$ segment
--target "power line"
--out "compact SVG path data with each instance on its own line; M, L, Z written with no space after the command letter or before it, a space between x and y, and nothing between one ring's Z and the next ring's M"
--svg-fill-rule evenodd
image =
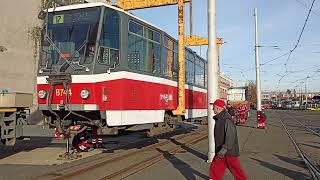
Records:
M297 2L303 6L303 7L308 8L308 6L304 3L299 0L294 0ZM318 16L320 15L314 11L312 11L312 13Z
M295 50L298 46L302 37L304 31L307 23L310 16L310 14L314 5L315 1L316 0L313 0L313 1L310 8L307 16L302 29L296 44L292 50L290 50L287 60L285 64L286 68L287 68L288 61L290 60L290 57L293 51L295 51Z
M283 76L282 74L281 77L278 81L277 86L277 88L280 88L280 84L282 79L287 76L291 74L292 73L294 72L288 72L287 67L289 61L292 53L295 51L298 46L300 42L304 31L309 18L313 7L315 2L315 0L313 0L313 1L310 8L308 12L308 14L304 23L298 39L293 49L292 49L287 53L285 53L289 56L288 57L285 63L284 64L286 71ZM284 54L283 56L285 56Z
M320 73L320 69L317 70L319 71L315 71L312 75L309 75L305 77L292 82L290 83L293 84L297 83L297 85L295 86L297 86L302 83L303 83L308 79L310 79L314 77L319 73Z
M279 86L282 79L288 75L289 75L296 71L290 71L290 73L287 69L287 66L290 59L291 55L296 49L298 47L305 29L307 23L309 19L310 15L312 11L313 5L314 7L315 0L313 0L312 4L308 12L308 14L304 23L301 31L299 35L299 37L294 47L289 51L277 57L260 64L260 66L263 66L267 64L277 60L287 55L288 55L286 62L284 63L286 70L285 74L283 75L278 75L281 77L278 82L278 86ZM243 76L244 71L245 72L247 72L256 69L254 68L249 68L249 69L242 71L240 71ZM259 46L262 47L269 47L278 48L279 46L274 45L272 46ZM299 2L298 0L295 1Z
M281 77L279 81L278 80L278 84L277 88L279 87L280 83L281 80L286 76L293 73L300 72L316 68L320 67L320 65L317 65L317 66L305 68L300 70L294 71L292 71L286 72L284 75L274 74L279 76ZM305 80L313 77L316 76L317 73L320 73L320 68L315 71L312 72L315 72L311 75L308 75L305 77L301 79L296 80L290 83L292 84L303 81L305 81Z
M260 64L260 66L263 66L278 59L280 59L280 58L285 56L289 54L291 52L286 52L286 53L279 56L273 59L272 59Z

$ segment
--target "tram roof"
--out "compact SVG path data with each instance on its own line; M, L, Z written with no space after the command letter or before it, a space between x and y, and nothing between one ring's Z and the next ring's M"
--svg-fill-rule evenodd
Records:
M64 6L60 6L55 8L52 8L48 9L48 12L60 11L69 10L78 9L94 7L103 6L113 9L120 12L125 13L125 14L141 21L162 31L165 32L164 30L142 19L136 16L131 13L129 13L120 8L104 3L83 3L85 4L80 4Z

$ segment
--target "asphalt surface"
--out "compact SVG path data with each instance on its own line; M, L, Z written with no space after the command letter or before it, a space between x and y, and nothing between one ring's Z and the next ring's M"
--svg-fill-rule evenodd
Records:
M255 112L251 112L251 118L243 125L237 127L241 154L240 159L241 164L249 179L310 179L310 174L282 127L279 121L280 117L291 127L296 127L298 124L293 124L294 120L289 117L293 117L317 131L319 131L320 123L320 112L286 111L276 110L272 110L267 112L268 119L267 124L267 129L256 129ZM31 179L36 176L71 164L76 165L87 159L72 162L62 162L55 164L45 163L53 153L52 149L56 148L63 152L64 146L61 142L53 142L49 139L33 139L19 143L14 149L0 147L0 179ZM210 164L206 163L208 147L208 142L206 138L205 140L174 154L163 152L165 159L153 165L126 178L130 180L151 179L155 180L162 179L208 179ZM307 132L303 133L301 129L295 135L301 144L308 148L308 152L314 161L318 162L319 156L320 138L312 137ZM125 144L141 138L138 132L117 137L110 138L103 140L107 145L114 146L118 144L126 145ZM232 175L227 171L224 178L225 180L233 179ZM99 158L102 152L98 152L89 158ZM121 151L136 147L127 147L118 150ZM103 170L97 173L104 174ZM34 161L36 163L25 163Z
M241 165L247 175L248 179L258 180L271 179L279 180L288 179L311 179L309 172L283 129L282 128L279 119L287 115L294 116L300 115L299 119L303 121L307 117L314 123L312 126L320 126L320 113L303 112L274 110L271 110L267 112L268 119L266 130L256 129L255 112L251 112L251 118L243 125L237 127L238 131L239 143L241 152L240 159ZM209 169L209 164L206 163L208 147L208 141L203 141L196 146L181 153L172 155L166 154L167 159L141 172L127 178L128 180L147 179L159 180L164 179L208 179ZM227 180L234 179L228 170L223 178ZM312 151L315 153L320 150L317 145Z

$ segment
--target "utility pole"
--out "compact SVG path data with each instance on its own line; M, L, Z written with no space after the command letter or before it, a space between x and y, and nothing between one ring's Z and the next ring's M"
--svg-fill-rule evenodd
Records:
M258 21L257 8L254 9L255 23L255 54L256 72L256 81L257 89L256 87L257 97L257 115L259 115L260 114L262 109L261 108L261 92L260 75L260 71L259 54L258 36Z
M214 115L213 109L211 105L208 103L211 103L215 101L215 100L219 98L219 92L218 94L219 89L218 87L219 75L217 51L216 36L216 0L208 0L208 61L207 59L208 65L208 87L207 91L208 97L207 95L208 101L207 100L208 114L208 135L209 143L208 158L207 162L212 162L213 158L215 154L215 150L214 129L215 123L213 119L212 118Z
M306 80L305 83L305 99L306 103L305 106L305 110L307 110L307 101L308 103L307 98L307 91Z
M302 96L302 87L300 85L300 99L299 97L300 101L300 105L299 109L301 109L301 105L303 104L302 101L303 103Z

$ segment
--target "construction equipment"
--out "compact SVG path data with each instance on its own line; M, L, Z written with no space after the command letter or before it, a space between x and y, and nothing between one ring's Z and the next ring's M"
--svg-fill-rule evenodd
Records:
M28 125L27 120L26 120L30 113L30 109L28 108L32 106L33 97L32 94L28 93L10 92L7 90L0 90L0 139L3 145L13 146L16 142L17 137L18 138L34 136L53 137L53 129L45 128L42 126L32 125Z

